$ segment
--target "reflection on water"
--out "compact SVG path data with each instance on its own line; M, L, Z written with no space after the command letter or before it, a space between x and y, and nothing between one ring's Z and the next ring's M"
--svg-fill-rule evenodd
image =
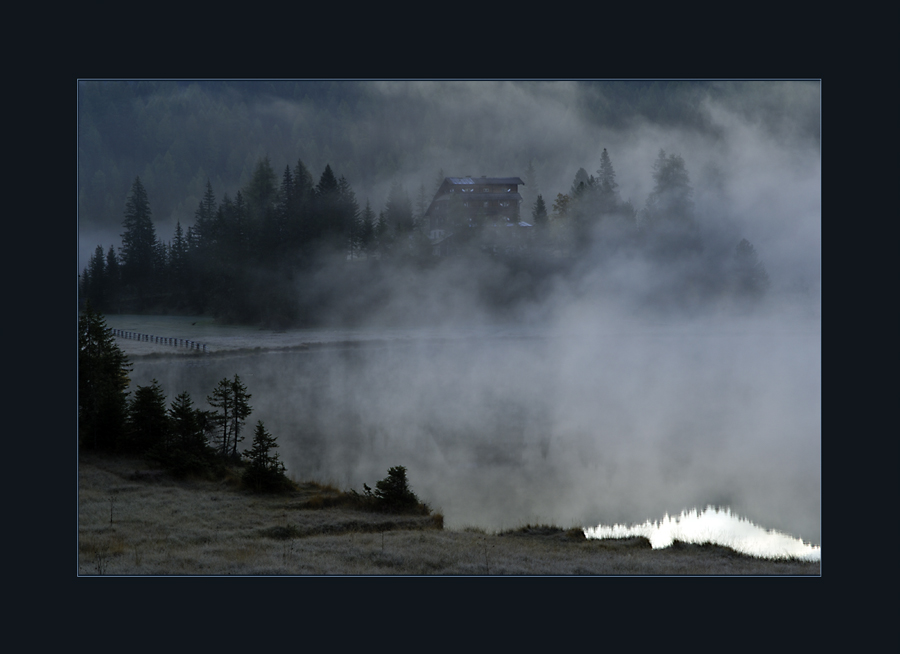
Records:
M631 526L615 525L611 527L598 526L584 529L585 536L592 539L623 538L642 536L648 538L654 550L669 547L675 541L697 544L709 543L728 547L743 554L769 559L797 559L811 561L820 561L821 551L819 547L805 543L801 540L773 530L767 530L731 513L730 509L719 510L709 506L699 514L695 508L674 518L667 515L659 522L648 521L640 525Z

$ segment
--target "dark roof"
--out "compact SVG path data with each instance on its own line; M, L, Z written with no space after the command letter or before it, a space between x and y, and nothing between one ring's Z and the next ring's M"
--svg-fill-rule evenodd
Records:
M471 184L518 184L525 185L524 181L517 177L447 177L444 179L454 185Z

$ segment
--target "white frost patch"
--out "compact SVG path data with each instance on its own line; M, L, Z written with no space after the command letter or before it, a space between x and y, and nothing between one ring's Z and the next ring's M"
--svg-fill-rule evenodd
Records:
M677 517L666 516L659 522L648 521L640 525L629 526L619 525L584 528L585 537L591 539L625 538L642 536L648 538L654 550L669 547L676 540L687 543L699 544L710 543L728 547L740 553L767 559L796 559L810 561L820 561L821 551L820 547L807 544L801 540L773 530L767 530L731 513L730 509L720 510L709 507L699 513L695 509L683 513Z

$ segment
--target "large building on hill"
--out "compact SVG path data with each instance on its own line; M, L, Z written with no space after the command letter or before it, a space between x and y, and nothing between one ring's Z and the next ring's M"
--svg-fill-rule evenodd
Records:
M532 226L520 220L520 208L523 198L518 192L518 186L525 183L518 177L483 177L446 177L436 193L425 214L434 253L440 255L447 253L454 230L468 226L481 225L494 231L518 230Z

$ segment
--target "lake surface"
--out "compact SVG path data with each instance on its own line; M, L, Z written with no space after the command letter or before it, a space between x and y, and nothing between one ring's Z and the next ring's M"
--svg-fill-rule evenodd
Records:
M206 399L220 379L238 374L251 394L252 413L245 428L248 448L257 419L279 440L281 458L296 479L311 478L358 490L385 477L390 466L405 465L412 488L422 500L444 513L447 528L477 526L493 531L534 523L551 523L563 527L643 523L652 518L706 506L727 507L750 522L817 545L820 539L821 429L821 336L818 322L733 321L674 325L625 324L568 330L495 329L441 336L426 332L400 339L373 339L340 347L183 359L134 359L133 386L158 379L170 400L186 389L198 407L207 408Z

